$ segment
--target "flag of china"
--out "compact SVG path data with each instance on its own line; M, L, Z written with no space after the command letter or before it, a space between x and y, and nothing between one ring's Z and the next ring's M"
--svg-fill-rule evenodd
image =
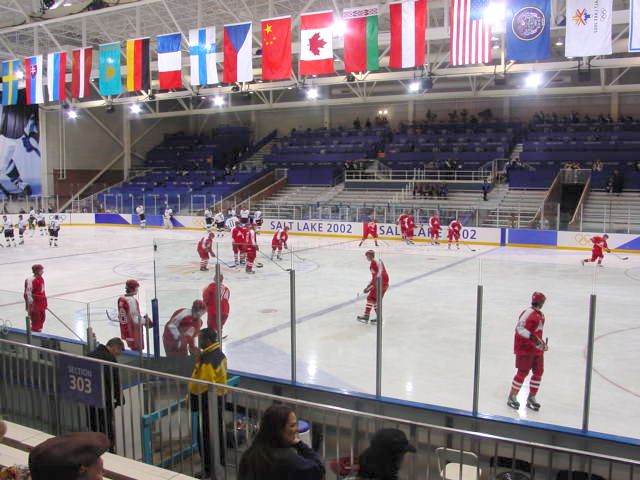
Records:
M262 80L274 80L289 79L291 76L291 16L274 18L262 20Z

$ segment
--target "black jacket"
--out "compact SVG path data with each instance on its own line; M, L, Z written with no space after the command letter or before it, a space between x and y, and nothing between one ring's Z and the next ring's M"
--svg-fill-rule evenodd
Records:
M119 368L115 366L103 366L104 388L105 388L104 397L108 408L112 408L121 404L121 387L119 373ZM95 350L87 355L89 357L111 362L118 363L116 357L103 345L99 345ZM113 399L113 405L111 401L108 400Z
M240 462L238 480L320 480L324 478L325 469L322 460L308 445L301 441L293 447L269 449L269 452L262 452L272 458L272 462L261 461L262 455L256 454L254 447L246 451Z

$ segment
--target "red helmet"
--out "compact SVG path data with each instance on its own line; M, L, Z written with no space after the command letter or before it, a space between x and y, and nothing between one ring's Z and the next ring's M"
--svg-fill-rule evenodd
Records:
M129 279L131 280L127 280L125 286L126 292L131 292L139 288L139 282L133 279Z
M220 272L219 276L219 280L221 283L224 279L224 277L222 273L223 272ZM218 280L218 275L214 273L213 282L217 282Z
M609 237L609 235L605 233L602 238L604 239L608 239Z
M365 256L371 256L375 257L375 253L374 250L368 250L365 252Z
M291 228L289 226L285 226L284 225L283 230L287 231Z
M201 312L205 312L206 310L204 303L202 300L196 299L193 303L191 308L192 312L198 311Z
M532 298L531 302L532 304L541 305L546 301L546 298L544 294L536 291L532 294Z
M44 269L43 265L39 264L34 264L32 267L32 271L35 275L38 271L43 271Z

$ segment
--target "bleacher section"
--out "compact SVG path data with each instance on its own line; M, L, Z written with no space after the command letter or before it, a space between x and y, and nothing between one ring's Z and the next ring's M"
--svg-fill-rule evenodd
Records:
M538 211L541 207L544 199L547 194L547 189L537 190L526 190L509 188L505 193L497 208L491 211L482 221L482 226L488 227L531 228L535 228L533 221Z
M603 231L624 233L640 231L640 196L636 193L623 193L619 196L610 194L603 192L591 191L587 199L583 209L582 230L587 231L599 232Z
M202 195L211 201L225 197L253 180L261 174L254 171L242 171L233 167L253 152L250 143L250 131L243 127L219 127L214 130L212 136L191 136L180 134L167 136L163 142L148 153L144 165L149 171L105 192L102 196L105 208L111 208L109 199L114 200L116 196L121 196L125 199L114 204L125 206L142 204L159 208L166 202L176 211L187 202L186 197L192 195Z

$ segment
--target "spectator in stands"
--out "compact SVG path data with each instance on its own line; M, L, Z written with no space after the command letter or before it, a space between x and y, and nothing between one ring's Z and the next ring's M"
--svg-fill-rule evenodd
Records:
M483 201L488 201L488 195L490 188L490 186L487 180L485 179L482 186L483 197Z
M619 195L622 193L624 186L625 181L624 174L616 168L613 173L612 180L613 178L612 185L612 193Z
M103 461L101 457L109 448L110 442L105 434L92 432L76 432L51 438L41 443L32 449L29 455L29 468L32 480L102 480L104 472Z
M370 118L367 118L365 124L365 128L369 129L373 126L372 125Z
M438 196L442 198L447 199L448 197L448 186L446 183L442 183L444 184L441 184L438 192Z
M3 439L7 431L7 426L5 422L1 419L0 420L0 442Z
M360 129L361 127L361 123L359 117L355 117L357 118L353 121L353 125L352 123L354 129Z
M90 406L87 412L89 429L94 432L100 432L106 434L112 443L115 443L114 409L118 406L122 405L122 400L121 387L118 368L104 365L103 370L104 398L105 404L104 408ZM92 352L88 354L88 357L114 363L118 363L117 358L125 348L124 342L118 337L113 337L104 345L100 345Z
M603 170L603 164L601 160L599 159L597 159L593 162L592 167L592 171L595 172L602 172Z
M325 469L319 456L298 437L298 422L295 414L290 407L280 404L274 404L266 410L261 420L259 430L252 444L243 454L239 466L238 480L319 480L324 478Z
M227 359L223 352L216 332L208 328L204 328L200 332L198 339L199 347L201 351L196 360L191 378L208 382L223 384L227 384ZM209 404L208 397L209 387L203 384L192 382L189 386L191 408L193 412L200 412L198 426L201 433L198 433L198 438L203 438L200 446L201 456L204 466L203 479L213 475L210 452L211 452L211 436L209 428ZM221 465L225 464L225 446L222 441L224 424L223 417L224 400L225 390L218 387L216 391L218 398L217 404L218 424L219 429L218 433Z
M359 466L357 478L362 479L391 480L395 480L399 479L399 475L406 453L410 452L415 454L416 448L410 444L405 434L402 430L391 428L386 429L382 429L375 433L371 440L370 446L359 456Z
M640 172L640 161L637 161L635 164L635 170L638 172Z

